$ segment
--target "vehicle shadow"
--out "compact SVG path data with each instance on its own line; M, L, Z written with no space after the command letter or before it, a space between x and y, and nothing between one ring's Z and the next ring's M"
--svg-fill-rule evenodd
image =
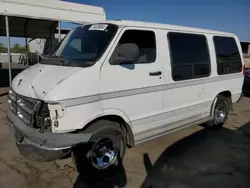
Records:
M204 129L179 141L168 148L163 152L154 165L153 166L147 154L144 155L144 164L147 172L147 176L140 188L212 188L236 188L244 188L250 186L250 123L247 124L235 131L224 128L218 130Z
M250 98L250 93L243 92L244 97Z
M125 170L121 161L121 159L119 159L119 166L113 166L111 171L104 171L104 173L99 173L97 174L92 172L91 169L86 168L86 166L79 166L79 164L76 164L77 168L80 173L77 178L73 188L110 188L121 187L125 187L127 183L127 180Z
M2 97L9 94L7 93L9 92L3 92L5 93L0 93L0 97Z

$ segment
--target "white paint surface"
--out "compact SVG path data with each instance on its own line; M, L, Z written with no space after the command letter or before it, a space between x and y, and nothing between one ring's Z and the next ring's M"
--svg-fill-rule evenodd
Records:
M241 47L238 38L233 34L193 28L155 24L140 22L114 21L109 23L119 24L120 26L116 36L110 44L106 51L96 64L87 68L81 68L65 67L46 65L36 65L32 68L22 73L13 80L13 89L18 93L23 95L40 99L50 103L59 103L66 109L63 117L59 119L59 126L53 130L56 132L65 132L83 128L86 124L99 117L106 115L117 115L123 118L131 127L134 134L138 135L138 139L142 140L151 136L156 137L160 134L162 130L167 131L174 128L178 128L184 124L188 124L210 116L210 109L213 101L218 93L225 91L230 91L232 95L232 101L235 102L239 99L243 82L243 75L240 73L221 76L217 75L217 68L213 43L212 39L212 35L230 36L236 39L238 47ZM169 50L166 36L169 31L173 31L204 34L207 38L208 42L211 62L211 73L210 77L176 82L172 80ZM145 64L136 64L131 68L119 65L110 65L109 60L123 32L128 29L152 30L156 33L157 57L155 63ZM175 85L180 83L184 84L180 87L174 87L169 89L128 95L121 97L103 97L113 92L118 92L122 93L129 90L151 87ZM64 100L81 101L83 97L90 97L95 97L96 101L89 103L82 103L66 106ZM149 72L155 71L162 71L162 76L149 76ZM20 77L24 80L23 85L19 87L16 86ZM210 79L217 79L217 81L209 82L203 82ZM184 86L190 82L194 83L192 86ZM38 73L41 68L43 73ZM202 84L194 84L198 81ZM34 86L33 91L30 85ZM44 95L42 91L46 91Z
M87 5L80 4L61 1L41 0L43 1L37 0L0 0L0 15L16 16L21 17L49 20L67 21L77 23L89 22L102 21L106 21L106 16L104 11L102 7L91 6Z

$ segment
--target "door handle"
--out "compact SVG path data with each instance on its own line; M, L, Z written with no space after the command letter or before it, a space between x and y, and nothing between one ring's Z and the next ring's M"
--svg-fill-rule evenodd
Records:
M157 71L155 72L150 72L149 75L152 76L159 76L163 73L161 71Z

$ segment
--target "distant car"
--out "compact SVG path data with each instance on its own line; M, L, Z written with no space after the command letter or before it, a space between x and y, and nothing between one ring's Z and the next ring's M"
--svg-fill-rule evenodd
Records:
M245 68L243 72L245 77L244 80L243 89L242 89L244 94L250 94L250 68Z

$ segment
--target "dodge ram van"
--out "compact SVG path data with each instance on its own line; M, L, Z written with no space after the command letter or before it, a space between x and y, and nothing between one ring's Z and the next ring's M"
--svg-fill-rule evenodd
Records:
M98 172L108 170L122 159L127 148L134 147L138 144L195 124L201 124L208 127L221 127L225 122L229 112L240 98L242 93L243 77L242 71L243 57L238 37L234 34L194 28L161 24L130 21L109 21L101 23L97 23L81 26L71 31L50 55L37 64L28 68L15 77L10 88L8 98L9 108L7 112L7 116L18 147L21 154L28 158L38 161L47 161L59 159L71 154L75 162L77 160Z

